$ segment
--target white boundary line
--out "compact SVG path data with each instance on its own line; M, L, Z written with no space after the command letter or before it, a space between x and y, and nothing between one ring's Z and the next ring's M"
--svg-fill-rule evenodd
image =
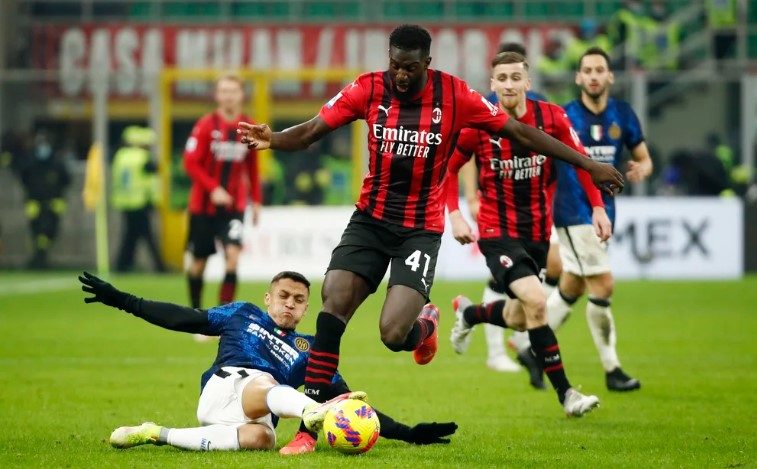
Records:
M48 279L21 281L12 281L0 284L0 297L21 295L45 292L63 291L76 288L76 281L72 278L52 278Z

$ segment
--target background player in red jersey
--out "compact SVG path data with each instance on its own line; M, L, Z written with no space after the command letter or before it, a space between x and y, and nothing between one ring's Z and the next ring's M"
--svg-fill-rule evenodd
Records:
M268 126L240 123L239 132L252 148L291 151L302 150L336 128L358 119L366 120L368 127L369 166L357 208L332 255L322 290L323 308L317 319L316 336L305 379L305 393L317 400L323 399L322 388L330 383L338 364L340 343L347 323L364 300L377 289L387 269L391 265L388 290L380 318L380 330L383 343L392 351L413 350L416 363L425 364L433 358L437 347L438 309L427 303L444 226L445 180L451 147L458 132L464 127L474 127L516 140L526 147L543 154L551 155L588 170L595 183L609 192L622 187L622 176L614 168L596 163L535 128L518 123L456 77L429 68L431 37L425 29L414 25L396 27L389 37L389 70L363 74L330 100L313 119L280 132L272 132Z
M505 345L505 337L501 328L488 323L484 325L484 330L487 348L487 357L486 364L491 369L502 372L518 372L522 367L508 356ZM460 170L464 193L471 220L476 220L480 204L480 198L478 182L478 170L475 159L470 159ZM550 247L547 258L546 275L545 280L542 286L547 297L551 291L549 288L555 288L561 270L556 233L553 229L553 234L550 240ZM506 286L497 284L498 283L491 277L484 288L481 303L488 303L508 298L505 293ZM508 52L517 52L528 59L527 51L524 45L518 42L507 42L500 45L497 53ZM526 98L535 101L547 101L546 97L530 88L526 93ZM499 105L499 98L494 90L487 95L487 99L495 105Z
M496 283L506 286L506 294L514 300L475 305L467 298L460 296L455 299L456 321L451 337L453 347L457 353L466 352L473 324L487 323L519 330L527 329L537 358L542 365L568 415L581 416L599 404L597 396L585 396L571 387L564 370L555 334L547 324L546 297L540 282L545 270L552 225L552 201L556 179L552 161L530 150L514 139L502 138L484 131L469 128L461 131L450 165L448 204L454 237L463 244L475 241L472 231L458 209L459 189L457 172L475 153L481 191L481 203L478 216L479 236L478 244ZM530 86L528 63L523 55L511 51L496 55L492 62L492 90L498 95L500 108L514 119L543 131L580 152L585 152L562 109L557 105L525 99ZM594 226L599 237L606 239L611 235L611 223L605 212L600 192L592 185L588 173L578 170L579 178L594 208Z
M190 221L187 249L192 256L188 271L188 280L190 299L193 308L200 308L204 272L208 257L216 251L216 238L223 244L226 263L226 272L219 294L219 304L233 302L237 283L236 271L242 242L244 212L248 202L248 194L252 200L252 222L257 225L262 201L262 193L258 173L257 152L240 143L236 131L237 122L251 120L241 112L244 97L243 82L235 75L224 75L216 81L215 99L218 106L215 112L204 116L197 121L186 144L184 155L184 166L192 182L189 205Z

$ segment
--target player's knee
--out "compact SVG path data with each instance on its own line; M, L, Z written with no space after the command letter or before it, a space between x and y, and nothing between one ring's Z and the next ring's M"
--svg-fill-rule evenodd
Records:
M207 258L196 258L191 261L188 269L188 273L194 277L198 277L203 275L206 265Z
M609 298L612 296L614 288L614 279L611 274L608 273L598 276L591 280L590 285L590 292L592 296L603 298Z
M607 276L603 279L602 286L602 298L609 298L612 296L614 289L614 280L611 276Z
M560 291L569 296L576 298L582 296L585 290L585 283L583 278L571 273L563 273L560 278L559 289Z
M236 254L227 255L225 265L226 263L226 270L230 272L236 272L238 264L239 257L239 253L234 253Z
M240 255L240 251L239 247L235 246L228 246L225 254L227 270L232 271L236 271Z
M332 314L344 322L348 322L355 310L353 295L349 290L341 288L331 288L327 290L325 288L322 292L323 310Z
M238 428L238 439L240 449L257 450L270 450L274 448L275 444L275 435L271 429L263 425L244 425Z
M533 320L539 322L546 321L546 300L543 294L539 294L533 293L522 298L521 301L525 310L527 315Z
M525 293L520 295L518 299L520 300L525 310L533 313L535 312L544 314L546 311L546 298L540 286L531 288Z
M555 278L559 277L562 271L562 264L558 256L555 258L548 258L546 269L546 275L549 277Z
M526 330L526 320L525 316L522 311L517 311L513 308L505 308L504 314L504 318L507 325L510 329L521 332Z
M403 351L403 346L407 336L407 331L402 331L395 327L387 326L389 327L381 327L381 339L385 346L395 352Z
M323 301L323 310L333 315L342 321L346 323L348 322L352 315L349 311L348 303L344 301L339 301L338 299L335 301Z

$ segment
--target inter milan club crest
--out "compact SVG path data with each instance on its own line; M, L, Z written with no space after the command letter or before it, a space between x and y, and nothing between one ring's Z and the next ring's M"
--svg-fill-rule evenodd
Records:
M310 346L309 342L306 339L299 337L295 339L295 343L294 344L297 349L302 352L305 352L309 350Z
M611 138L615 140L619 140L621 138L622 132L621 128L620 127L617 123L613 122L609 129L608 134Z
M597 142L601 141L602 137L602 126L600 125L593 125L591 126L590 127L590 134L593 140Z
M432 122L435 124L439 124L442 118L442 112L440 108L439 107L435 107L432 112Z

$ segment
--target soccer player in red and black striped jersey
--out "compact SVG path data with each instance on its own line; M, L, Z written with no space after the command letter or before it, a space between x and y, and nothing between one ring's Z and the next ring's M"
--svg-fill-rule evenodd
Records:
M436 353L438 310L427 303L444 225L445 181L449 159L458 132L465 127L473 127L513 139L539 153L553 156L589 170L594 182L609 192L621 187L622 177L614 168L596 163L537 129L519 123L467 86L465 82L441 71L429 69L431 37L425 29L414 25L402 25L393 30L389 38L389 70L363 74L330 100L315 118L280 132L273 132L268 126L240 123L239 131L252 148L291 151L302 150L336 128L362 118L368 126L369 169L356 210L333 253L322 289L323 309L317 318L316 335L305 378L305 393L317 400L322 398L321 388L329 383L338 364L340 343L346 324L365 299L377 289L386 271L390 267L388 290L380 318L381 341L392 351L413 351L416 363L427 364Z
M556 337L547 322L545 294L540 284L545 270L552 224L552 203L556 180L554 161L530 149L515 139L507 138L481 130L468 128L461 131L450 165L448 204L454 237L463 244L475 241L473 233L458 209L459 191L457 175L461 167L474 155L479 172L479 185L482 195L477 219L480 237L478 245L496 282L506 287L506 294L514 300L475 305L462 295L455 299L456 321L451 338L453 347L458 354L466 351L474 324L486 323L528 331L534 353L556 390L560 401L569 415L581 416L600 403L595 396L585 396L571 387L564 370ZM498 96L500 109L516 120L551 135L576 151L586 153L562 108L546 102L527 99L526 92L530 86L526 57L514 52L504 52L495 56L492 62L491 88ZM579 179L594 208L594 226L598 236L606 240L611 235L611 223L605 211L600 191L594 187L588 172L578 169Z
M192 256L188 272L188 283L192 308L200 308L204 272L208 257L216 252L216 238L224 247L226 273L219 294L220 305L234 301L237 279L237 265L241 249L243 230L243 215L250 198L252 202L252 222L256 225L262 201L262 194L258 171L257 152L242 144L236 132L238 122L251 120L241 112L244 97L243 82L236 75L224 75L217 80L215 89L216 111L199 119L186 143L184 155L184 166L192 182L189 204L190 222L187 249Z

